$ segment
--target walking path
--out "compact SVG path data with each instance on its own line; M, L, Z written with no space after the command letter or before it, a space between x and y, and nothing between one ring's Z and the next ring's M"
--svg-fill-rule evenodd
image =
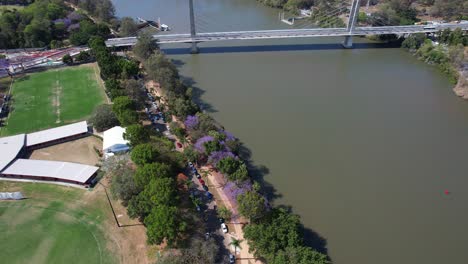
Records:
M262 264L262 261L256 260L252 253L249 252L249 246L244 238L244 234L242 229L244 224L246 221L241 217L237 215L238 210L236 205L232 203L227 197L223 190L224 184L225 186L224 177L221 173L217 172L210 166L202 166L201 170L208 172L207 177L210 184L216 193L215 196L222 198L216 200L217 206L224 206L230 210L233 214L232 220L228 225L231 231L235 231L233 236L238 240L241 240L240 248L237 248L236 257L237 260L236 263L243 264Z

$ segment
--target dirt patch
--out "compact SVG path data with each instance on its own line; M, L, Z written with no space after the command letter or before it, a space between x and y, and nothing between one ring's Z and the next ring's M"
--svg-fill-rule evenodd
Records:
M63 161L68 162L72 162L90 165L95 165L99 163L100 158L96 152L95 148L100 151L102 151L102 140L98 138L93 136L88 137L72 141L37 150L36 150L31 154L30 159L41 160Z
M109 216L106 219L103 224L104 230L106 234L114 243L110 243L107 245L110 250L119 256L120 263L141 264L153 263L148 256L153 247L147 245L146 229L139 220L129 218L126 212L126 208L122 206L120 202L110 199L120 225L120 228L116 222L109 204L104 188L106 188L110 196L110 191L108 187L109 182L109 178L105 177L97 187L91 192L87 192L82 198L83 204L95 203L99 201L106 204L102 206L107 207Z
M52 105L55 109L56 117L57 115L56 123L60 123L61 121L60 116L61 112L60 108L61 102L60 104L60 99L62 88L60 85L58 78L57 78L53 91Z

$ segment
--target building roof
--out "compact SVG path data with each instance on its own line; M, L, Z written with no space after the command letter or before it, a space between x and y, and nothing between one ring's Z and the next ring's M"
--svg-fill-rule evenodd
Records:
M55 128L44 130L37 132L31 133L27 135L26 146L30 147L35 145L44 143L60 139L88 132L88 127L86 121L80 122Z
M103 132L103 151L106 152L108 151L115 152L121 151L130 149L128 148L129 141L124 139L123 136L126 130L126 129L119 126L117 126Z
M1 173L3 174L23 176L42 177L47 177L65 180L75 181L84 184L99 168L94 166L84 165L75 163L65 162L38 160L18 159Z
M15 159L23 147L25 142L25 134L21 134L19 135L13 136L0 138L0 171L2 170Z

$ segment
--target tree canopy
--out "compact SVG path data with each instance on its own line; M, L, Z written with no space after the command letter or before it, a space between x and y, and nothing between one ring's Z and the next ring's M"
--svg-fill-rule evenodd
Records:
M153 145L149 144L140 144L133 148L131 152L131 158L134 163L140 166L141 166L148 163L152 163L155 162L158 155L158 150Z

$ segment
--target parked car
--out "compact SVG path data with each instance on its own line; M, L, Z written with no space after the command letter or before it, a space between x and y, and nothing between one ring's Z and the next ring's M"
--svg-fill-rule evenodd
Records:
M199 205L196 205L196 209L199 213L201 210L201 209Z
M202 185L203 189L206 191L210 190L209 189L206 185Z
M229 257L229 262L230 264L234 264L236 261L236 259L234 255L230 254Z
M204 194L206 195L208 199L212 199L213 197L213 195L208 191Z
M220 223L224 223L226 221L222 218L218 218L218 220Z
M201 184L204 185L205 185L205 183L203 179L200 178L198 179Z
M193 163L189 161L188 164L189 167L192 168L194 167Z
M201 178L201 176L197 171L196 176L196 178L199 179Z
M179 142L177 142L176 145L178 148L182 148L182 144Z
M207 241L210 237L212 235L208 232L206 232L205 234L205 238Z
M221 223L221 228L223 232L224 233L228 233L228 229L226 224L225 223Z

